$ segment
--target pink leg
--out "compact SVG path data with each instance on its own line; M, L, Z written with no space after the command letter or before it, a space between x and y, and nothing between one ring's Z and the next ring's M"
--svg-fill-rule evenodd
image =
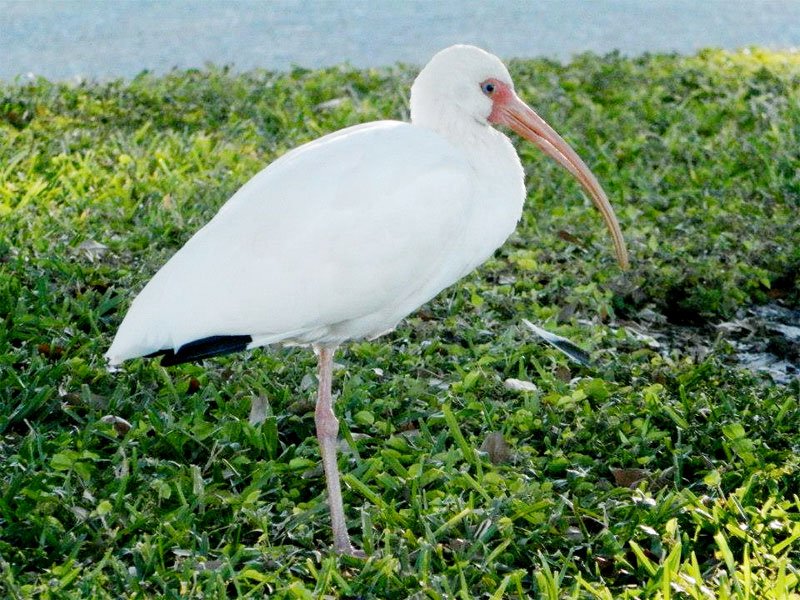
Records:
M326 480L334 542L334 548L338 553L356 556L364 556L363 552L354 548L351 544L346 525L342 497L337 460L337 440L339 423L333 411L331 390L332 382L332 367L335 348L317 347L319 388L315 414L316 428Z

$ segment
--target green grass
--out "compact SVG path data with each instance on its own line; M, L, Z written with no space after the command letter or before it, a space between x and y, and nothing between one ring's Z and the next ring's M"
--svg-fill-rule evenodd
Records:
M378 341L354 343L338 355L335 382L344 436L355 448L341 457L348 517L355 538L372 556L366 561L333 556L313 422L313 357L309 351L272 349L167 370L150 361L133 361L119 374L106 373L101 357L132 297L155 271L247 178L286 150L326 132L371 119L406 116L411 67L235 74L218 69L71 86L39 80L0 84L0 522L0 596L11 598L275 597L490 598L797 598L800 593L800 383L781 386L736 367L730 346L708 327L752 305L772 301L800 307L800 55L787 53L707 51L692 57L579 56L567 66L539 60L511 64L520 94L575 146L609 192L629 243L633 269L618 271L602 221L568 176L529 146L520 145L530 191L520 228L487 264ZM654 350L625 329L646 308L711 336L702 359L685 348ZM568 336L594 353L596 367L579 369L525 331L523 317ZM253 395L268 399L268 418L256 427L247 421ZM509 444L507 452L479 450L496 432ZM512 391L502 383L509 378L533 381L537 391ZM117 429L108 415L128 420L131 430Z

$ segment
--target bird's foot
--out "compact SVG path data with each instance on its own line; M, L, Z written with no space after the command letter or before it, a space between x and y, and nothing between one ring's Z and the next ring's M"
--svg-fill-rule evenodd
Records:
M356 548L348 542L341 544L336 544L334 548L337 554L362 559L367 559L367 554L363 550Z

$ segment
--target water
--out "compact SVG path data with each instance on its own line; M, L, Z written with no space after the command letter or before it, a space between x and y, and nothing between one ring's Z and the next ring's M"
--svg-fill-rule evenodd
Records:
M736 356L739 363L754 371L766 373L776 382L787 384L794 380L800 381L800 310L794 310L775 304L771 304L752 308L744 319L731 322L721 325L728 325L728 332L732 334L731 342L736 351Z
M800 380L800 310L774 303L742 309L735 319L726 322L708 323L703 326L689 326L670 324L664 316L648 309L641 311L638 316L638 324L625 327L628 333L651 348L669 356L674 350L683 355L692 357L699 362L703 360L711 353L729 346L729 350L721 354L729 362L769 376L776 383L787 385Z
M691 53L702 47L738 48L754 44L774 48L800 47L800 1L669 0L542 0L536 1L434 0L350 0L266 2L235 0L224 2L173 0L40 0L36 1L0 0L0 80L33 73L53 79L132 77L144 69L160 73L173 68L201 67L208 62L233 65L240 70L261 67L283 71L295 64L311 68L346 62L359 67L391 64L400 61L422 65L437 50L456 42L477 44L505 58L545 56L565 61L578 52L604 53L617 49L629 56L651 51Z

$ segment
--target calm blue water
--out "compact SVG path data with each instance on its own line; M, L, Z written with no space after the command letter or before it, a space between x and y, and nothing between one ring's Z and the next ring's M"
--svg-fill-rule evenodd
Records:
M566 60L575 53L590 51L604 53L617 49L630 56L653 50L691 53L704 46L735 48L756 44L774 48L800 47L800 0L552 0L526 1L432 0L422 1L298 0L282 2L157 0L0 0L0 79L8 79L31 72L56 79L130 77L145 69L161 73L175 67L200 67L206 63L231 64L241 70L259 67L282 70L294 65L316 67L345 62L358 66L382 65L402 61L421 65L437 50L456 42L475 43L505 58L543 56Z

